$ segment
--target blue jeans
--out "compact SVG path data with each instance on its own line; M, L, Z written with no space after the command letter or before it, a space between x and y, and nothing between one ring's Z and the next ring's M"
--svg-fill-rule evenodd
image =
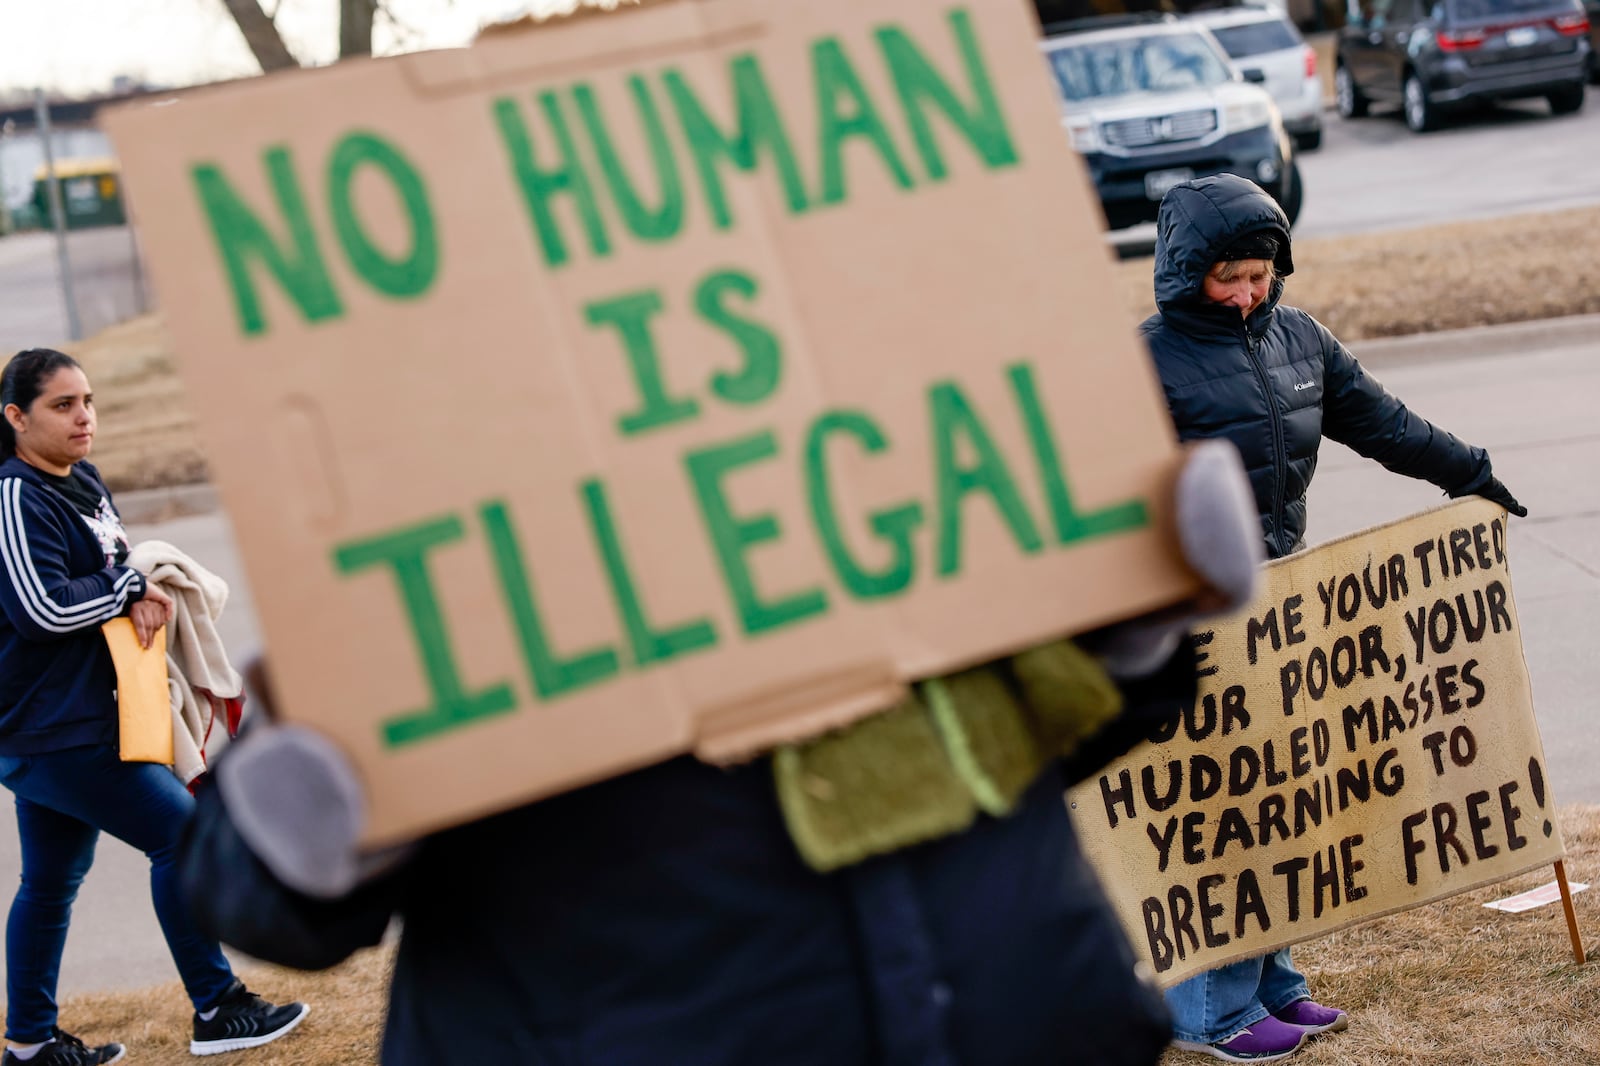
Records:
M155 764L123 762L109 746L91 746L25 756L0 756L0 784L14 792L22 862L21 884L12 905L6 929L7 997L6 1038L22 1044L48 1040L57 1021L56 988L73 902L92 863L97 837L101 829L145 853L151 862L151 892L157 917L186 990L197 1010L209 1009L229 989L234 976L217 943L201 933L180 894L176 854L182 829L193 810L194 800L169 769Z
M1175 1036L1188 1042L1215 1043L1228 1039L1246 1027L1298 1000L1310 997L1304 977L1293 967L1288 947L1270 954L1234 962L1197 975L1166 990L1165 998L1173 1019Z

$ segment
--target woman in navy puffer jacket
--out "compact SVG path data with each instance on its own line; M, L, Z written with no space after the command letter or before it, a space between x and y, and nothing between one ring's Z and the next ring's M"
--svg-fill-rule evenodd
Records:
M1519 515L1526 513L1494 477L1488 455L1415 414L1371 376L1328 330L1303 310L1280 304L1285 279L1293 270L1287 217L1266 192L1245 178L1222 174L1178 185L1161 202L1155 265L1156 313L1140 327L1153 356L1181 439L1224 437L1238 446L1252 481L1270 557L1288 555L1304 539L1307 495L1324 435L1400 474L1432 482L1453 497L1481 494ZM1243 241L1244 258L1222 258ZM1208 281L1223 298L1208 294Z
M1159 212L1154 281L1158 312L1141 324L1181 439L1226 438L1238 447L1250 477L1269 557L1278 558L1304 547L1307 493L1324 435L1396 472L1432 482L1454 497L1480 494L1520 516L1527 513L1493 475L1488 455L1415 414L1371 376L1330 332L1306 312L1280 304L1286 276L1293 271L1288 220L1278 205L1257 185L1235 175L1219 175L1175 186L1164 198ZM1346 1013L1314 1003L1286 948L1268 956L1232 963L1196 976L1167 991L1177 1046L1233 1062L1266 1062L1292 1055L1311 1034L1345 1029Z

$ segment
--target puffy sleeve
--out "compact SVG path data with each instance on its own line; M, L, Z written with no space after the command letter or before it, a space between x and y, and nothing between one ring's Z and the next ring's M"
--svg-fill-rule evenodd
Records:
M1455 495L1482 478L1490 463L1486 452L1467 443L1415 413L1364 370L1350 351L1319 323L1307 317L1317 332L1324 356L1324 435L1397 473L1430 482Z

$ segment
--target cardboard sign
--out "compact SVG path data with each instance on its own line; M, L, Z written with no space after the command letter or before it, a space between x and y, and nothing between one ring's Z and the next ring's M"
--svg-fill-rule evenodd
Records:
M415 834L688 751L725 759L889 706L906 683L1192 596L1198 581L1179 561L1166 507L1178 451L1159 391L1114 291L1089 185L1067 141L1027 0L677 1L491 36L473 47L276 76L123 109L108 117L192 402L257 595L285 713L325 730L360 766L372 801L374 842Z
M1253 956L1352 924L1495 882L1561 858L1563 848L1546 779L1506 557L1506 516L1497 505L1475 498L1339 540L1268 565L1264 591L1246 611L1201 634L1201 694L1193 711L1070 793L1073 816L1133 942L1165 986L1231 960Z

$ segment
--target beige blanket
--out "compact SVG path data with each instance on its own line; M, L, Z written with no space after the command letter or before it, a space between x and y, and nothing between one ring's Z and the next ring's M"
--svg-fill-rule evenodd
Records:
M174 731L174 773L187 785L207 769L206 746L214 720L213 700L237 699L243 692L243 679L230 663L216 625L228 598L228 585L221 579L167 541L144 541L133 548L126 563L143 573L174 601L175 611L167 632L168 672Z

